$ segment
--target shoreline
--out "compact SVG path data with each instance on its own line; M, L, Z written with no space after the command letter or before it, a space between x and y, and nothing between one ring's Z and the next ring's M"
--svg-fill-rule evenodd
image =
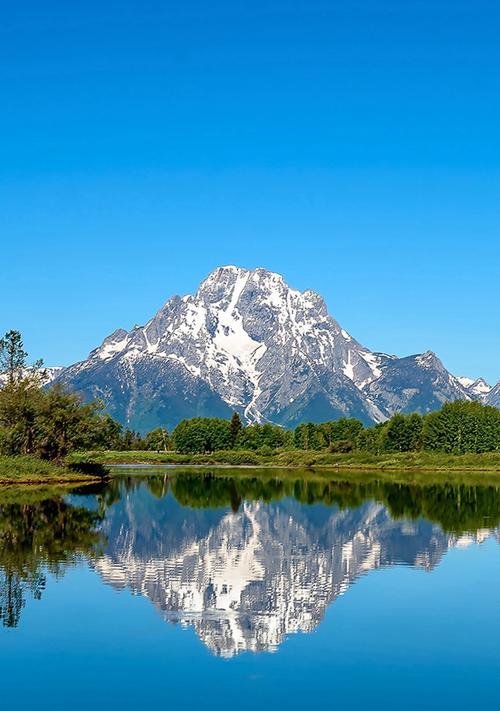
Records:
M297 466L262 465L258 466L242 465L238 466L224 465L172 465L132 464L116 465L110 467L110 479L117 479L124 477L143 479L150 477L160 477L176 479L194 476L228 479L299 480L305 483L326 482L335 482L349 486L379 482L391 483L401 486L454 486L458 485L500 488L500 477L498 472L489 471L455 470L392 469L348 467L334 467L322 466L306 468Z
M195 463L135 462L115 462L103 461L104 466L111 468L130 469L179 469L183 468L198 469L226 469L247 470L251 469L296 470L352 471L409 472L422 472L432 473L451 472L462 473L466 472L500 474L500 468L489 468L473 467L465 465L461 467L439 466L432 467L423 465L406 466L398 464L391 465L373 464L312 464L308 465L302 464L280 464L276 463L246 464L233 464L218 462Z
M477 454L466 454L460 455L435 452L394 452L375 454L366 452L332 453L310 450L278 450L272 453L246 450L222 450L204 454L183 454L169 451L163 452L140 450L116 451L95 450L75 453L65 460L68 466L82 466L101 465L107 467L120 466L125 469L129 466L173 468L178 467L202 467L243 469L248 468L303 469L321 469L337 471L347 471L351 470L366 471L433 472L445 474L449 472L500 474L500 451Z
M81 486L87 483L93 484L106 480L108 473L103 466L96 462L90 463L69 463L63 464L39 459L31 455L22 455L20 456L0 456L0 487L20 486L69 485Z
M202 455L185 455L169 452L135 451L92 451L75 453L67 458L65 464L56 464L29 457L0 457L0 488L20 486L30 487L55 485L74 486L94 485L105 482L114 476L125 475L130 471L182 472L232 472L233 476L282 472L291 475L299 473L306 479L315 473L326 478L396 477L401 481L410 481L416 478L443 482L459 478L470 481L485 478L495 483L500 481L500 452L474 455L445 455L432 453L397 453L378 455L362 453L334 454L301 450L277 452L273 455L244 451L223 451Z
M89 484L104 483L106 479L95 477L79 477L74 479L61 477L55 478L35 478L31 477L26 479L22 478L10 479L0 478L0 487L4 488L20 486L48 486L55 485L59 486L63 485L70 486L74 485L79 486Z

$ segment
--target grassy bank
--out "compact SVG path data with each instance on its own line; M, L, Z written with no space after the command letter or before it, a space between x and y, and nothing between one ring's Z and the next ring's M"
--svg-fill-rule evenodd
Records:
M500 452L462 455L452 455L428 452L388 453L377 455L365 452L356 452L345 454L336 454L321 452L294 450L288 451L278 451L272 454L263 454L252 451L229 450L216 452L209 454L197 454L189 455L170 452L132 451L117 452L113 451L100 451L76 453L67 459L70 464L91 461L108 465L117 464L169 464L174 465L245 466L319 468L323 467L360 470L435 471L455 471L500 472Z
M91 482L101 480L102 468L98 467L87 468L76 463L69 463L64 467L51 462L42 460L32 456L18 456L14 457L0 456L0 485L21 484L66 484ZM89 469L95 469L95 474L91 473Z

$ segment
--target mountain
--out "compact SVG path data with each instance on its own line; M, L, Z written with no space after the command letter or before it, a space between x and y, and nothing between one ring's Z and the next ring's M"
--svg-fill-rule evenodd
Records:
M367 385L363 391L384 413L388 417L398 412L408 413L413 412L426 413L440 408L444 403L458 399L473 399L472 394L462 386L459 380L448 372L434 352L428 351L423 354L389 360L379 366L380 373L378 377Z
M440 407L443 402L476 397L467 386L446 370L435 354L429 352L404 358L371 351L359 343L329 315L323 299L311 289L301 292L289 287L280 275L261 269L249 270L229 266L215 269L200 286L195 295L173 296L145 326L136 326L130 331L117 329L83 361L63 370L57 378L81 393L87 399L102 398L110 414L127 426L143 432L160 425L172 428L181 418L199 416L228 416L236 410L249 422L270 422L292 426L304 420L323 421L346 416L358 417L366 423L382 421L396 412L429 411Z

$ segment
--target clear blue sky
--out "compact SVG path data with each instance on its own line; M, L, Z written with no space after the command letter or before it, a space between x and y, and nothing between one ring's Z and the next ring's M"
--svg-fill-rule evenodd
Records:
M367 347L402 355L433 349L453 372L500 379L500 79L499 6L497 0L368 0L138 1L69 3L17 1L3 4L0 22L0 231L2 260L0 330L20 329L32 357L43 357L48 364L66 364L82 358L112 330L145 322L172 293L191 293L206 274L217 265L263 266L283 274L292 286L318 290L339 322Z

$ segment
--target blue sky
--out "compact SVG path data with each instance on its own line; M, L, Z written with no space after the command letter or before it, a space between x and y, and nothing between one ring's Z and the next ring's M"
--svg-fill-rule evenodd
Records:
M4 4L0 21L0 231L2 264L0 330L20 329L32 357L43 357L48 364L66 364L82 358L112 330L146 321L172 293L191 293L206 274L217 265L263 266L283 274L292 286L320 291L336 319L367 347L403 355L433 349L453 372L499 380L500 323L500 83L499 6L495 0L324 1L182 2L23 2Z

